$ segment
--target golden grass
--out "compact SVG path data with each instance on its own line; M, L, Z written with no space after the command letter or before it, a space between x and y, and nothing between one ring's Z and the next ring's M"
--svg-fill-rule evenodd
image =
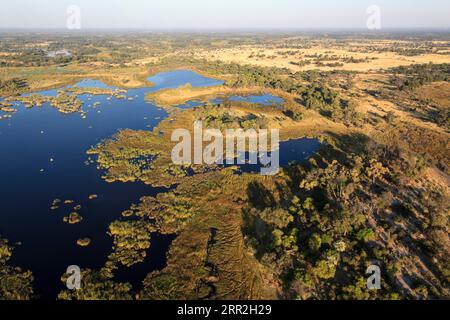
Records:
M214 61L218 60L223 62L255 65L265 67L273 67L286 68L295 72L316 69L325 71L336 70L356 71L363 72L373 70L382 70L395 67L416 64L420 64L432 62L437 64L442 63L450 63L450 54L426 54L418 56L405 56L392 52L359 52L351 50L351 44L349 44L350 49L344 49L339 47L327 46L317 46L306 49L284 49L249 46L239 46L234 48L216 49L201 49L193 53L195 57ZM299 62L303 60L310 60L306 56L315 54L320 55L338 56L341 58L346 58L364 59L367 57L372 60L366 62L354 63L346 63L342 66L333 67L321 66L319 67L314 64L303 66L296 66L289 62ZM290 51L296 52L297 54L284 56L278 53ZM327 63L340 62L337 58L336 60L327 61ZM258 57L258 53L266 57Z
M14 77L27 79L29 87L29 91L37 91L51 88L55 88L74 83L83 79L93 79L100 80L111 86L115 86L123 88L133 88L151 86L151 83L146 80L148 76L148 70L142 66L136 66L132 67L128 66L123 67L117 66L110 66L103 64L73 64L63 67L20 67L0 68L0 79L2 80Z
M187 102L191 100L198 100L204 102L214 98L218 98L233 95L242 95L259 94L270 91L265 89L248 87L249 88L236 89L224 86L206 87L194 88L188 84L178 88L172 89L161 90L147 94L146 99L154 102L159 106L166 107L179 105Z

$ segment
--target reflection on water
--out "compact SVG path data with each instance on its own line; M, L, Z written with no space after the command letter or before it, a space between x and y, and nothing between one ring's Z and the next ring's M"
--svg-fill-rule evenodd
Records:
M262 105L267 106L279 105L284 103L284 101L282 98L278 97L268 94L265 94L261 95L239 96L233 96L227 99L230 101L242 102L253 103Z
M308 159L317 152L321 144L318 139L304 138L299 139L295 139L287 141L280 142L279 153L279 163L280 167L285 167L290 164L295 163L300 163ZM243 164L239 164L239 171L247 173L257 173L261 172L262 165L258 157L258 164L253 164L249 163L250 154L247 152L241 157L247 161ZM269 152L269 157L273 156Z

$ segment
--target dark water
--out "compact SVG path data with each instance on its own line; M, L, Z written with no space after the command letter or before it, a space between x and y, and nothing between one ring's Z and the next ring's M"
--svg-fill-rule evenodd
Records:
M320 143L317 139L305 138L295 139L288 141L280 142L279 149L279 168L285 167L293 163L300 163L308 159L320 148ZM245 163L238 163L239 167L239 171L247 173L260 173L263 166L260 161L256 154L258 163L249 163L250 155L247 151L242 156ZM235 165L226 165L228 167ZM272 156L270 152L268 156Z
M128 90L127 99L121 100L104 95L79 95L84 104L83 110L87 112L87 119L82 119L79 113L65 115L48 105L27 109L20 104L12 118L0 120L0 191L1 197L0 234L13 242L20 241L11 262L33 271L35 278L35 291L44 298L54 298L62 287L59 279L69 265L75 264L83 268L98 268L102 266L111 250L112 239L106 234L108 223L121 217L121 212L145 195L155 195L166 190L147 186L142 183L108 183L101 179L101 172L93 165L84 165L87 158L86 152L91 146L112 135L122 128L150 130L167 116L166 112L154 105L143 100L146 92L177 86L190 82L193 86L205 86L222 84L216 80L206 78L189 71L177 71L173 73L160 74L149 79L156 85L150 88ZM140 267L142 272L129 272L126 280L118 274L118 278L138 284L149 271L164 267L166 250L173 238L154 235L147 260ZM80 212L84 221L75 225L69 225L63 222L63 217L73 211L74 205L82 205ZM95 80L83 80L77 86L108 88L105 84ZM57 210L49 210L55 198L75 201L70 205L63 205ZM91 245L84 248L77 246L76 240L88 236L92 241ZM39 92L44 95L56 96L57 89ZM88 200L90 194L98 194L98 199ZM93 108L94 102L100 102L99 107Z
M107 183L101 179L102 172L93 165L86 165L86 151L92 146L116 133L121 128L151 130L168 114L157 106L145 101L144 97L147 92L176 87L189 83L194 87L221 85L221 81L206 78L191 71L183 70L159 74L149 79L155 87L127 90L127 99L121 100L105 95L79 95L88 118L84 119L78 113L65 115L48 105L27 109L21 105L17 105L18 112L9 119L0 120L0 201L0 235L14 242L22 243L16 249L11 262L33 272L35 279L35 291L41 298L54 299L63 286L59 279L69 265L77 265L83 268L100 268L111 251L112 239L106 234L109 223L121 217L121 213L145 195L154 195L168 190L161 188L153 188L140 183ZM173 236L152 235L151 246L145 261L128 269L120 269L115 277L120 281L128 281L137 287L149 271L163 269L166 259L165 255ZM282 147L281 156L282 164L291 158L306 158L316 145L306 140L299 143L288 142ZM81 223L72 226L63 222L63 217L73 211L79 212L83 218ZM80 82L77 86L108 88L101 81L87 79ZM74 200L73 204L63 205L57 210L49 210L55 198L63 200ZM76 243L77 239L87 237L93 241L89 247L79 247ZM45 95L56 95L57 89L40 92ZM92 194L97 194L99 198L92 200L87 198ZM75 205L82 205L81 210L72 210ZM100 106L94 107L94 102L99 102Z

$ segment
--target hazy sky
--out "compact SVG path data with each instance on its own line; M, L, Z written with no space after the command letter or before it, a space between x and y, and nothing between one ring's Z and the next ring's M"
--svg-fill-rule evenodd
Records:
M0 28L66 28L66 10L69 5L78 5L81 10L81 28L122 28L159 29L202 28L207 29L218 28L365 28L367 18L366 9L371 5L378 5L381 9L382 27L387 28L405 27L409 28L436 27L450 27L450 0L295 0L0 0Z

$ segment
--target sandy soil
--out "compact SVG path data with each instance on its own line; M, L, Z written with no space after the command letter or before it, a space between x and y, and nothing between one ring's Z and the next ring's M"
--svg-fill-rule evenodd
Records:
M440 106L450 108L450 83L446 82L439 82L431 84L420 87L416 91L419 97L423 99L429 99L440 105Z

